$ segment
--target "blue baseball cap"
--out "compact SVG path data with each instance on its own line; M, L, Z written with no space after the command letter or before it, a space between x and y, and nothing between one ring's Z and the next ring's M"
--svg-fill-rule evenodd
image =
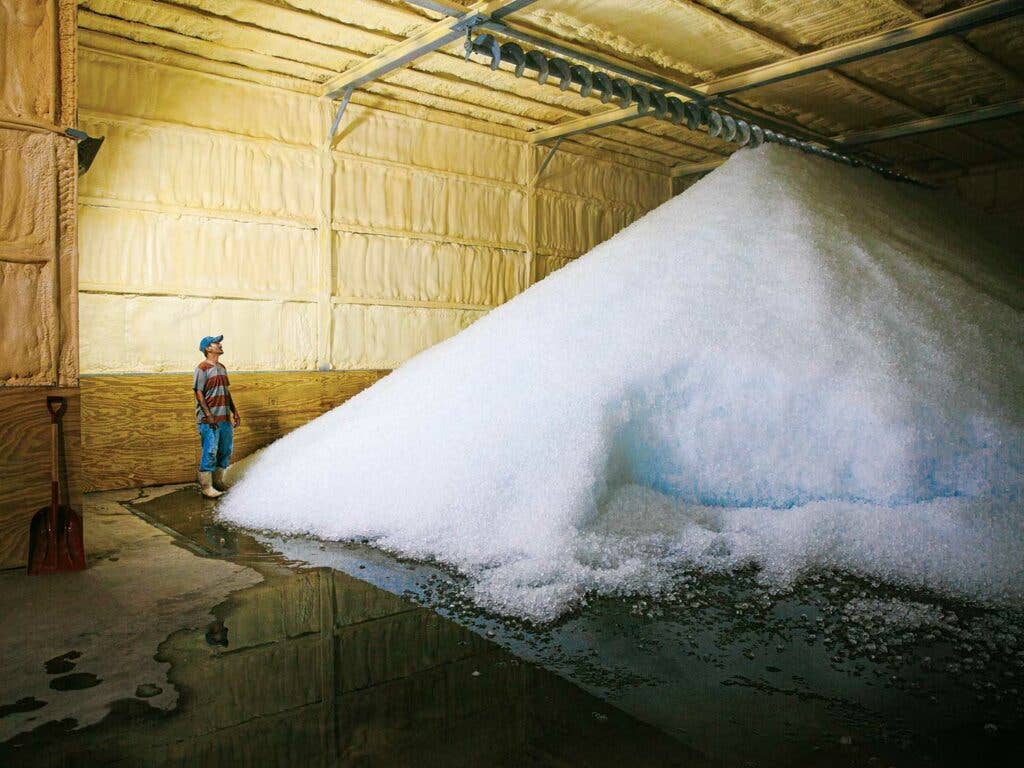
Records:
M222 334L217 336L207 336L203 338L199 345L199 349L201 352L205 352L208 346L214 343L218 343L222 341L224 337Z

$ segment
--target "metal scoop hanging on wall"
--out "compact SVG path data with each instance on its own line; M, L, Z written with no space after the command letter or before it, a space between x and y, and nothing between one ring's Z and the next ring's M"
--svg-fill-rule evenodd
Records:
M61 420L67 408L67 401L65 397L49 396L46 401L51 420L51 503L37 511L31 520L28 571L30 575L83 570L87 567L84 544L83 526L81 516L67 504L61 504L61 493L62 485L60 481L61 447L63 440ZM67 479L65 475L64 491L67 492Z
M65 132L68 136L74 139L78 142L77 146L78 176L80 177L88 171L106 137L91 137L86 133L78 129L68 128Z

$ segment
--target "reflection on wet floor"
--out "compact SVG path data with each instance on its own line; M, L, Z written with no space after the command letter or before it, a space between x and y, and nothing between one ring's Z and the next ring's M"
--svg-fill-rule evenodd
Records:
M722 764L741 766L895 766L899 768L1016 764L1024 737L1024 611L975 605L931 593L834 572L809 574L790 590L774 594L759 581L753 568L724 574L681 571L672 590L660 595L595 599L552 625L541 627L488 614L473 603L471 583L431 564L401 561L366 545L267 535L269 546L295 561L336 568L424 604L569 680Z
M45 718L47 705L34 697L0 702L0 718L36 714L35 721L0 745L0 765L63 766L112 765L267 766L316 765L335 766L690 766L710 764L685 746L538 666L526 663L484 638L426 608L330 568L290 568L250 536L213 524L209 507L190 488L138 505L141 513L177 533L177 542L196 554L194 569L222 557L257 569L266 581L235 592L212 610L216 619L203 626L181 628L159 644L158 660L169 663L168 681L180 694L171 711L149 705L165 693L155 682L140 682L132 695L110 703L107 716L83 728L72 715L56 721ZM102 677L77 668L76 650L38 661L50 675L55 697L68 687L81 697L103 689Z
M656 598L603 598L549 626L539 627L487 614L471 603L461 578L434 565L400 560L366 545L250 533L217 523L213 506L190 489L162 489L120 511L122 538L160 538L137 551L124 544L99 548L89 574L113 591L134 575L140 577L99 620L80 619L75 642L45 643L54 628L40 632L40 647L27 657L37 672L0 689L0 765L213 765L557 766L892 766L898 768L1016 764L1024 726L1024 618L1020 612L982 608L838 574L813 574L789 594L768 594L751 573L681 574L677 592ZM123 622L128 642L108 630L105 644L92 642L99 624ZM0 681L15 673L0 634ZM127 607L152 615L154 627L139 627ZM94 512L93 532L116 517ZM124 668L103 659L114 643ZM22 579L13 583L35 587L57 583ZM168 585L154 585L153 574L168 574ZM0 612L8 599L0 574Z

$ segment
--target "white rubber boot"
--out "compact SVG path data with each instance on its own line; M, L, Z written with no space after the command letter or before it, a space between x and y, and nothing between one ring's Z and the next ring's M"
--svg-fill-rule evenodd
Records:
M211 498L216 498L224 494L212 486L212 472L198 472L198 481L201 493L204 497Z
M228 491L229 487L226 482L226 468L218 468L213 471L212 478L212 484L214 489L223 493Z

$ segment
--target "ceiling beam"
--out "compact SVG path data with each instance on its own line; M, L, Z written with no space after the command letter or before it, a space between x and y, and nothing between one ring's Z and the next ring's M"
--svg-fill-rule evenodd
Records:
M532 3L537 0L485 0L475 4L466 12L454 18L449 17L436 22L424 30L328 80L323 87L323 94L332 99L341 96L345 91L362 86L396 69L400 69L422 56L445 46L459 39L470 29L489 19L499 19Z
M587 132L633 120L640 117L637 107L623 109L614 109L530 132L529 139L531 143L538 144L553 140L562 139L574 135Z
M845 43L829 47L766 65L694 87L708 96L724 96L839 66L961 32L1024 12L1024 2L1020 0L990 0Z
M728 158L724 157L718 159L702 163L695 163L679 165L674 167L670 170L670 177L676 178L709 172L721 166Z
M648 73L627 68L536 34L527 33L509 26L502 22L491 20L479 26L484 29L516 39L630 78L636 81L673 93L699 99L710 96L724 99L730 85L738 85L737 78L753 79L755 72L788 67L795 71L794 64L801 61L809 62L804 56L794 55L778 63L699 85L685 86ZM831 47L806 56L834 53L848 47L885 37L892 50L939 37L1011 16L1024 10L1024 3L1020 0L989 0L964 9L917 22L844 45ZM641 116L633 110L606 112L531 132L531 141L538 143L626 122ZM737 109L735 104L726 101L725 109L765 127L828 145L838 141L813 134L804 128L776 119L753 110ZM924 118L882 130L896 130L904 125L908 131L905 135L962 124L936 125L937 118ZM439 0L404 0L409 4L418 6L453 17L463 12L459 9ZM846 134L846 138L859 143L868 143L875 130ZM900 34L921 35L920 39L904 40L901 44L897 38ZM791 73L782 78L777 70L773 82L799 75ZM733 25L752 33L748 28L730 20ZM765 38L769 42L783 49L783 46L775 41ZM957 30L941 30L947 26L957 26ZM879 51L864 55L879 55L885 51ZM820 65L818 69L837 65ZM987 108L978 112L990 112L992 108ZM868 93L875 94L871 89L865 89Z
M923 118L876 129L855 132L834 137L835 141L843 146L855 146L940 130L982 121L1024 113L1024 97L979 109Z
M693 100L703 101L706 97L694 86L681 83L608 59L546 35L527 32L492 18L478 25L478 28L554 53L567 59L584 63L609 74L613 73L639 83ZM736 116L770 129L800 138L827 144L828 139L804 127L759 111L739 107L736 103L728 102L726 109ZM457 18L464 11L439 0L403 0L408 4Z

